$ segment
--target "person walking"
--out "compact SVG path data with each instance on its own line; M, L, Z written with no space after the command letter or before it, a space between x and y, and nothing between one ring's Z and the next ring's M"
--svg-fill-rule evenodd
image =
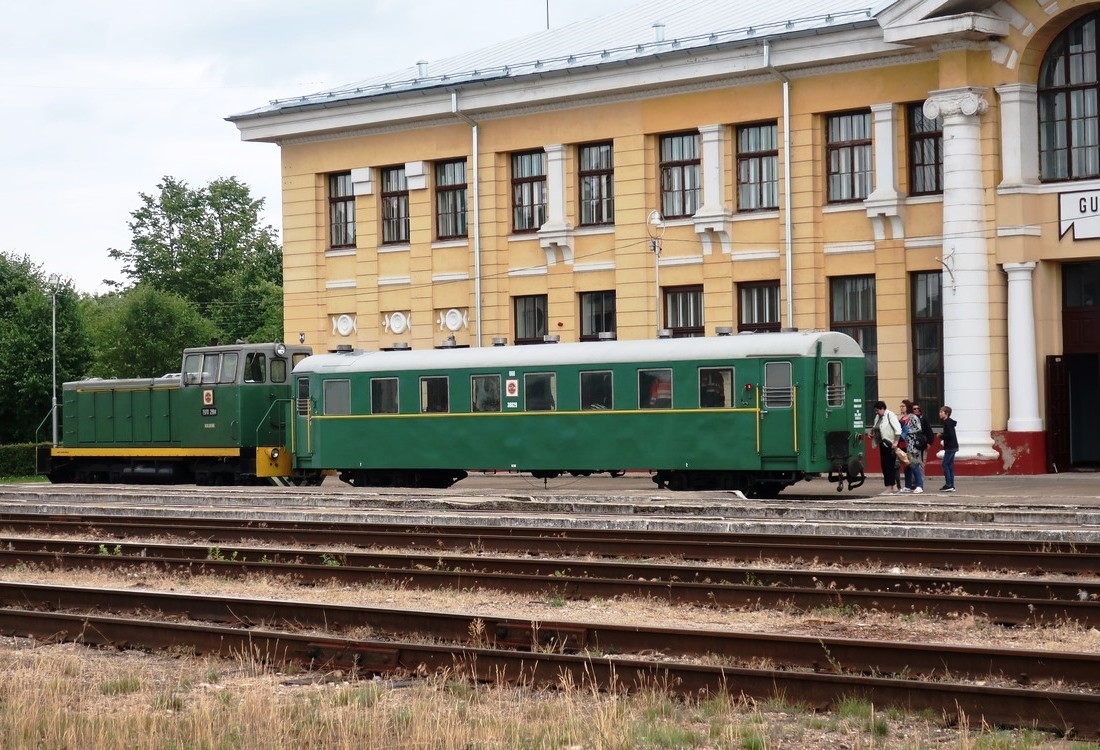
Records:
M897 482L896 457L894 451L901 436L901 424L896 414L888 410L884 401L879 400L873 405L876 415L872 429L872 438L879 449L883 475L884 484L886 488L881 494L894 494L895 486Z
M955 492L954 479L955 479L954 462L959 447L956 431L957 421L951 418L952 410L950 406L944 405L939 409L939 415L943 428L942 438L944 451L941 465L944 473L944 486L940 488L940 492Z

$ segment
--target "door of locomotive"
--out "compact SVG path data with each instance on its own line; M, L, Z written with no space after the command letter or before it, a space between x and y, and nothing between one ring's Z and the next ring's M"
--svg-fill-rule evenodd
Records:
M796 468L798 451L796 423L797 419L797 404L792 361L763 361L761 400L759 407L759 435L761 464L763 469L779 469Z

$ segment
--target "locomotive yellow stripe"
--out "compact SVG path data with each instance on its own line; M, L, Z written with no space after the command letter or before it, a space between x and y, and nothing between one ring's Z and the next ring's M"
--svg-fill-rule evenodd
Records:
M78 448L58 447L51 450L52 456L65 457L145 457L168 458L199 457L238 457L242 454L240 448L193 448L171 447L162 448L148 447L108 448Z

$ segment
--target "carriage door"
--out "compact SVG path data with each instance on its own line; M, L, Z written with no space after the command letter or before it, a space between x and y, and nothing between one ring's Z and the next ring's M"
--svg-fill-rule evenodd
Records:
M770 361L764 363L762 395L760 406L760 448L762 468L767 469L795 468L797 459L797 446L794 425L796 416L792 364L788 361Z

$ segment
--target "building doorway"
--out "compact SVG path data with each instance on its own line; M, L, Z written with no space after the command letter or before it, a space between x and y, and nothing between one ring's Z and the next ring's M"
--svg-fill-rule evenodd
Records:
M1064 263L1062 278L1063 304L1063 355L1047 357L1047 428L1049 469L1053 471L1100 469L1100 433L1096 429L1096 415L1100 413L1100 262Z

